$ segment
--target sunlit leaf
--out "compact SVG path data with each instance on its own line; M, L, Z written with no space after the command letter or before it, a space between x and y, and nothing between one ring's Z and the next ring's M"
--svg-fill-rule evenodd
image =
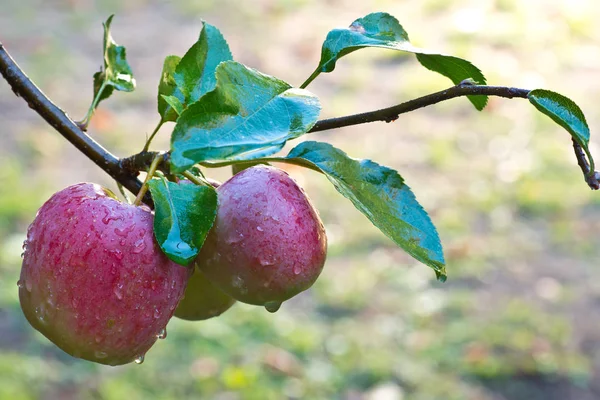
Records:
M590 136L590 131L584 114L577 104L570 99L558 93L552 91L541 89L537 89L529 92L528 99L539 111L548 116L555 122L569 132L574 140L583 148L587 155L593 171L594 169L594 163L588 147Z
M398 172L369 160L351 159L347 154L327 143L308 141L297 145L286 157L306 166L322 171L339 192L347 198L380 230L414 258L434 269L439 280L445 281L446 277L444 255L438 234L428 215Z
M292 88L289 84L276 78L261 73L236 62L230 61L220 64L216 71L217 83L215 90L205 95L197 102L187 108L180 116L171 138L171 167L174 173L182 171L198 162L228 160L249 160L273 154L282 148L288 140L293 139L308 132L317 120L320 110L320 105L317 97L305 90Z
M468 61L460 58L446 55L415 47L410 43L408 35L396 18L386 13L379 12L370 14L353 22L348 28L340 28L330 31L323 45L319 65L313 74L301 87L305 87L322 72L330 72L334 70L338 59L359 49L371 47L399 50L416 54L420 63L428 69L446 76L456 84L470 78L477 84L486 85L486 79L479 69ZM487 102L487 96L468 96L470 100L478 110L483 109Z
M181 59L179 56L171 55L165 58L158 88L158 111L164 122L171 121L176 121L183 108L182 101L184 101L183 95L177 87L174 76L175 69L179 63ZM172 106L176 104L176 108Z
M186 53L176 67L173 76L175 83L183 96L182 103L190 105L215 88L216 84L215 70L220 63L224 61L232 60L232 56L228 45L219 30L215 27L207 23L203 22L203 27L198 40Z

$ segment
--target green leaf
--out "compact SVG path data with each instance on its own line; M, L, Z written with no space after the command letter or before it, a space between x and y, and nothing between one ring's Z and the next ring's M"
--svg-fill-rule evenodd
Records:
M96 99L97 97L96 105L100 103L101 101L106 99L111 96L114 90L114 87L105 85L103 86L106 79L103 71L97 71L93 76L93 98ZM103 91L99 97L98 94L101 89Z
M227 43L218 29L211 25L203 22L203 27L198 40L188 51L181 60L176 67L173 76L175 82L183 97L179 99L185 104L189 105L197 101L205 94L213 90L217 83L215 75L215 71L218 65L224 61L232 60L232 56Z
M552 119L556 123L561 126L569 132L574 140L583 148L587 155L591 166L591 172L595 169L593 159L589 150L590 131L584 114L577 104L570 99L558 93L552 91L541 89L536 89L529 92L528 99L535 108Z
M155 205L154 233L158 243L169 259L181 265L187 265L197 256L216 217L217 203L217 195L214 188L186 183L174 183L163 178L159 179L152 179L148 183Z
M433 52L415 47L410 43L408 35L396 18L389 14L380 12L371 14L356 20L347 28L335 29L329 32L322 48L321 59L316 70L301 87L305 87L322 72L330 72L334 70L338 59L350 53L363 48L374 47L404 51L416 54L420 63L428 69L446 76L456 84L470 78L475 82L482 85L486 84L486 79L478 68L466 60ZM469 96L470 100L478 110L483 109L487 102L487 96Z
M165 58L158 88L158 112L161 116L163 122L171 121L175 121L181 112L175 107L173 105L181 106L179 110L183 109L182 101L184 101L183 95L177 87L174 76L176 67L182 58L173 54Z
M294 160L299 164L322 171L339 192L347 198L379 229L413 257L434 269L439 280L445 281L446 277L444 256L437 231L431 220L401 176L396 171L369 160L352 159L345 153L327 143L308 141L300 144L290 151L286 159Z
M104 65L102 70L94 74L94 99L93 108L95 108L99 102L107 98L112 94L114 90L130 92L134 90L136 83L131 69L126 58L126 48L118 45L113 39L110 31L110 27L114 15L111 15L103 25L104 29L103 54Z
M110 32L110 25L114 16L115 15L111 15L104 25L105 34L104 37L104 71L106 82L116 90L129 92L135 90L135 80L133 77L132 71L126 59L126 51L125 47L116 44Z
M170 117L171 113L175 116L174 119L168 119L175 122L178 117L184 110L184 106L179 98L175 96L169 96L161 95L161 99L166 103L169 109L166 115Z
M197 102L187 108L178 119L171 138L171 168L174 173L182 171L197 163L205 161L236 160L249 160L269 155L279 151L288 140L296 138L308 132L316 122L320 111L320 105L317 97L305 90L293 88L288 84L276 78L264 74L233 61L228 61L220 64L216 71L217 83L215 90L205 95Z

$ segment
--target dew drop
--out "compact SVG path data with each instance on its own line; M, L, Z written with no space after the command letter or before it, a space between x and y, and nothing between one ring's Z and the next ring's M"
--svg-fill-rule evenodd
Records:
M142 354L142 355L137 356L134 361L137 364L141 364L143 363L145 359L145 355Z
M132 251L133 253L138 254L144 250L146 246L144 239L143 238L138 240L134 243L134 247Z
M123 296L122 290L123 286L123 284L122 283L118 283L115 288L114 291L114 293L118 300L122 300Z
M271 266L275 264L272 260L264 259L260 259L259 261L261 266Z
M167 337L167 333L166 328L164 328L160 330L157 335L156 335L158 339L165 339Z
M22 280L19 279L17 282L18 289L19 288L23 288L25 286Z
M122 237L127 237L129 233L133 231L135 228L135 223L132 223L132 224L122 229L116 228L114 230L115 234Z
M26 250L28 242L27 240L24 240L22 245L22 249L25 250Z
M263 232L263 228L261 226L257 226L257 228L256 228L259 232Z
M293 268L293 272L295 275L299 275L302 271L301 267L300 266L296 266Z
M22 252L20 255L21 258L24 258L25 252Z
M121 260L123 259L124 255L120 250L116 249L110 251L111 255L113 255L116 259Z
M160 318L161 314L159 310L155 307L153 316L154 316L155 320L156 319Z
M265 304L265 308L268 312L273 313L277 312L280 308L282 303L274 301L273 302L269 302Z
M94 356L99 359L103 359L107 357L109 355L105 352L101 351L95 351Z

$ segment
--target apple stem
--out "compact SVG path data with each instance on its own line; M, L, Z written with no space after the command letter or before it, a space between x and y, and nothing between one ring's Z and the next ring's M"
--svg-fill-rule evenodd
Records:
M212 186L208 181L201 177L196 176L191 173L188 171L184 171L182 174L185 178L197 185L201 185L208 186L212 187Z
M162 158L162 153L158 153L154 158L148 170L147 175L133 203L134 206L138 206L141 204L142 200L148 189L147 183L154 175Z

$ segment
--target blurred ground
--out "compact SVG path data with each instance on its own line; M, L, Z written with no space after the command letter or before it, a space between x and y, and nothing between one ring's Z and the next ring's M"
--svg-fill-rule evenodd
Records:
M39 207L52 193L78 181L95 181L115 188L108 178L53 131L0 81L0 399L367 399L371 400L482 399L600 399L600 193L588 190L572 155L569 136L522 100L491 99L487 110L478 114L464 97L406 115L392 124L373 124L312 136L332 142L355 157L370 158L399 170L436 222L447 254L449 281L440 285L428 268L413 261L374 228L321 177L298 169L290 170L314 200L327 227L330 242L328 263L322 276L312 289L285 304L277 314L239 304L220 318L201 323L171 321L168 338L149 351L144 364L111 368L73 359L57 349L28 325L19 309L16 284L25 229ZM155 95L164 56L183 53L196 39L202 18L221 29L237 60L298 85L314 70L326 32L373 11L386 11L398 17L415 44L467 58L483 70L491 84L553 89L569 96L583 108L592 131L593 152L600 161L597 132L600 125L600 4L591 0L497 0L349 1L264 0L249 2L219 1L81 0L0 0L0 38L25 71L56 103L76 119L83 116L91 98L91 77L101 64L102 22L114 12L113 35L125 47L139 85L135 93L118 93L101 105L89 132L120 157L139 151L158 119ZM448 80L421 68L413 57L366 49L342 59L334 73L323 75L309 87L321 97L324 118L387 106L449 86ZM169 129L164 128L154 148L167 148ZM216 171L215 178L226 179L228 171Z

